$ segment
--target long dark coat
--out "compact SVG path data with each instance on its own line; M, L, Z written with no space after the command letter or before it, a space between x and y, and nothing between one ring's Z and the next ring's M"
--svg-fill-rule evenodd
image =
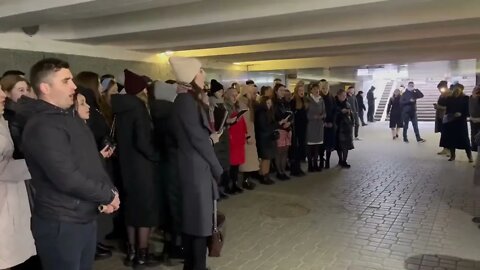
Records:
M181 196L180 183L177 178L176 164L177 156L177 142L173 133L172 112L173 114L173 102L162 100L151 100L150 103L151 114L154 127L154 141L156 149L159 153L160 159L160 185L159 189L160 195L160 223L164 229L170 232L181 233L181 206L182 200Z
M305 96L304 98L301 98L301 102L302 106L299 108L297 108L295 99L292 100L290 106L292 109L294 116L294 130L292 140L292 144L294 147L294 157L298 160L305 160L306 156L307 124L308 124L307 111L305 105L305 101L308 97Z
M230 166L230 157L229 134L229 129L226 125L218 143L214 145L214 149L218 159L220 162L224 170L228 170ZM212 110L214 120L215 130L218 131L220 127L225 113L228 113L224 102L213 102L217 99L214 97L210 98L211 105L210 110Z
M446 107L446 112L445 117L449 121L443 123L441 140L440 141L440 146L451 149L451 148L460 149L471 149L468 131L468 126L467 119L469 116L469 100L468 96L461 96L457 97L448 97L442 101L441 105ZM461 113L461 117L454 117L454 113Z
M336 124L336 150L350 150L354 149L353 140L353 129L354 123L353 116L351 112L347 113L344 113L340 110L345 109L351 109L351 105L349 104L347 100L341 102L336 98L336 104L337 106L335 122Z
M182 232L186 234L197 236L209 236L212 234L213 218L213 201L218 199L217 181L221 179L223 169L215 154L209 135L211 131L209 125L207 112L204 108L200 108L192 93L179 93L174 102L173 121L173 130L178 143L177 170L182 192L182 218L183 224Z
M324 101L326 117L324 121L325 124L330 123L334 125L331 127L324 126L324 146L326 150L332 150L335 148L336 144L336 119L335 121L336 117L337 108L335 99L331 94L325 95L321 94L323 101Z
M135 96L129 95L112 95L112 110L116 118L116 124L115 128L116 132L117 146L124 189L124 203L126 222L127 226L140 227L150 227L157 226L159 222L159 202L157 164L159 158L155 150L152 136L153 128L147 108L141 99Z
M260 159L270 160L274 158L276 153L276 140L273 135L277 125L275 121L274 115L274 111L269 111L266 105L261 104L257 106L255 113L255 130L256 140L258 155Z
M448 98L444 96L440 96L438 99L437 103L435 119L435 133L437 133L442 132L443 122L443 118L445 114L446 110L446 108L439 104L445 104L445 99Z
M402 109L400 103L400 96L396 96L398 97L391 97L389 100L387 108L387 113L390 116L389 125L390 128L402 128L403 126L402 113Z

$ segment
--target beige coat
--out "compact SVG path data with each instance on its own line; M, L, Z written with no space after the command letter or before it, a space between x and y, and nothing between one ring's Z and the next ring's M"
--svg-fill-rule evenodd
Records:
M37 253L30 227L30 223L31 213L25 184L25 180L30 179L30 175L25 160L14 160L12 156L14 148L7 123L0 115L0 269L9 268L22 263Z
M259 170L259 161L258 156L255 139L255 133L254 120L251 116L251 111L248 112L243 115L247 125L247 137L249 136L250 138L245 146L245 163L239 166L240 172L253 172ZM240 109L248 109L248 99L242 95L239 99Z

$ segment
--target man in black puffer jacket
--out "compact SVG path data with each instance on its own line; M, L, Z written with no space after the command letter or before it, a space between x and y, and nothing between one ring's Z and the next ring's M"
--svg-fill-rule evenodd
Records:
M44 59L33 66L31 70L31 82L39 100L29 103L28 111L34 112L27 122L23 132L23 149L26 161L32 176L32 183L36 191L35 198L35 206L32 216L32 229L37 249L44 270L85 269L92 269L96 243L96 219L99 210L105 213L112 213L118 209L120 203L116 190L103 166L92 134L87 125L71 111L76 86L73 82L68 63L55 59Z

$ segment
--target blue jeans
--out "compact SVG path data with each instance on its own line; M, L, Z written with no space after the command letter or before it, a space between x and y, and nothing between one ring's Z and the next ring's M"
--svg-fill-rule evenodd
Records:
M407 140L407 135L409 123L411 121L417 141L421 140L421 139L418 127L418 122L417 118L416 111L411 111L409 112L404 112L402 113L403 123L403 136L404 140Z
M96 221L84 224L80 224L49 220L34 216L32 218L32 231L35 241L37 252L39 256L44 270L92 270L93 266L96 248L97 226Z

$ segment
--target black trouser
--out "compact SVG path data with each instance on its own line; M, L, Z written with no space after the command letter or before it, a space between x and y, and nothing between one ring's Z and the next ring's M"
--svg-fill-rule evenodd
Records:
M183 270L206 270L206 263L207 241L207 237L192 236L184 233L182 238L184 249L185 254L185 258Z
M360 120L363 126L364 124L365 126L364 115L364 110L362 109L360 109L358 113Z
M468 147L465 151L469 160L473 159L472 158L472 150ZM450 148L451 159L455 159L456 157L456 149L454 148Z
M472 151L477 151L478 147L478 145L476 141L475 142L475 137L480 130L480 123L476 123L470 122L471 126L471 141Z
M369 122L373 122L374 120L375 104L373 103L369 103L368 106L367 119Z
M54 221L47 220L33 215L32 220L32 231L35 241L37 252L39 256L44 270L92 270L95 255L97 227L96 221L82 224Z

